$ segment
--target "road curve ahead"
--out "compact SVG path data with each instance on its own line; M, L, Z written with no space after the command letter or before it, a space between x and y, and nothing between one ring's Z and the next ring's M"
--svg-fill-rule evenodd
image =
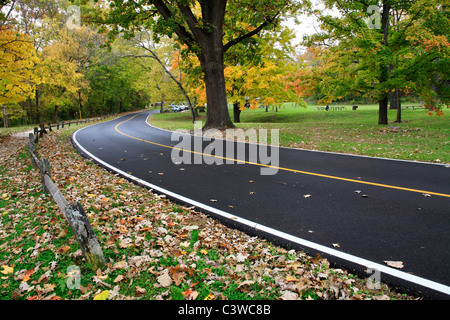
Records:
M247 157L256 145L232 143L236 156L243 145L247 152L246 160L232 162L228 153L211 157L212 144L224 141L183 135L174 136L171 132L154 128L145 122L151 111L127 114L117 119L83 128L73 134L72 141L80 153L108 169L181 203L192 205L229 225L289 247L302 250L314 256L318 253L334 265L374 280L379 280L409 293L420 294L429 299L450 299L450 256L449 252L450 236L450 166L284 148L274 149L257 146L261 157L257 160ZM195 147L194 153L184 153L179 149L187 143ZM403 268L390 267L386 261L402 262ZM279 161L269 161L262 156L277 155ZM264 168L277 173L261 175Z

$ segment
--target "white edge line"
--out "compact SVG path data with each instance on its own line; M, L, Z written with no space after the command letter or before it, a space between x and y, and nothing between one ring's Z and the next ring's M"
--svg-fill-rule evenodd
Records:
M365 267L375 269L379 271L404 280L450 295L450 287L433 281L409 274L371 261L330 248L286 233L231 214L175 193L150 183L127 173L111 165L96 157L80 145L76 138L76 134L89 127L85 127L76 131L73 135L73 141L84 153L97 162L117 173L140 184L144 185L161 193L179 200L186 203L239 223L267 233L288 241L334 256L338 258L352 262Z

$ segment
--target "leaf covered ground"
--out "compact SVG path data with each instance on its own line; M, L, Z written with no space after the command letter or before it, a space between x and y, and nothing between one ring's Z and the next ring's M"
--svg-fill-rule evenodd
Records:
M365 279L359 278L341 269L331 268L327 260L320 257L309 257L305 253L276 246L264 240L227 227L199 212L168 201L165 197L133 184L105 170L80 156L70 143L70 134L76 129L72 127L49 133L38 142L39 157L48 157L52 166L52 178L70 203L77 201L83 206L104 252L107 263L103 269L90 270L68 224L51 196L42 193L38 169L33 167L26 147L27 137L7 136L0 145L0 300L90 300L94 299L125 300L131 299L152 300L224 300L303 299L402 300L415 298L397 293L383 284L380 289L369 289ZM80 281L75 283L72 271L74 267L81 271Z

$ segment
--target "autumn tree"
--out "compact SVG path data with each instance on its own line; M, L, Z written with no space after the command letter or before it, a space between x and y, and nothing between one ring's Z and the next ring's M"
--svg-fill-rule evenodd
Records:
M313 62L316 66L300 72L297 78L306 77L302 80L294 79L292 83L297 86L297 90L304 93L311 88L306 79L320 89L326 102L341 98L351 93L357 93L377 100L379 104L379 124L388 124L387 116L389 96L394 90L413 91L421 95L428 105L433 102L437 108L449 100L443 95L432 101L431 97L436 97L431 88L437 85L442 87L442 79L448 75L448 68L442 68L448 61L448 39L449 23L448 14L444 9L444 1L419 0L413 1L368 1L326 0L322 2L329 8L336 7L339 11L341 16L331 16L316 12L322 22L322 33L311 36L306 42L317 59ZM394 20L394 14L400 12L403 18ZM431 21L440 21L440 27L436 27ZM397 23L394 29L393 21Z
M240 112L246 109L245 106L249 108L256 108L261 104L266 105L266 111L269 104L276 107L283 102L289 102L300 103L304 101L298 97L293 89L286 89L285 81L285 77L297 67L294 63L295 51L292 41L295 36L293 32L288 28L279 26L274 30L261 32L257 37L253 37L249 43L241 43L230 49L230 53L225 62L226 67L225 70L227 92L233 105L234 122L240 122Z
M38 59L32 42L27 35L21 33L6 25L0 27L0 105L9 105L12 107L17 106L18 103L34 96L35 85L39 80L35 74L35 65Z
M80 91L70 92L66 92L62 95L49 84L50 80L54 80L61 79L62 73L70 71L70 67L66 70L62 66L65 60L76 58L84 54L89 45L79 42L81 33L76 30L71 34L72 40L67 35L65 40L62 40L63 32L68 32L66 24L69 13L65 10L70 4L69 0L13 0L14 10L11 14L8 22L22 32L27 34L34 45L36 54L44 64L39 63L36 67L36 75L44 80L39 83L36 87L34 99L29 99L21 103L23 109L27 113L29 121L33 122L41 122L47 114L51 114L53 119L57 113L54 109L60 108L59 104L54 105L57 100L65 106L75 101L79 102L82 95ZM63 41L71 41L70 45L65 47L65 51L57 55L55 48L62 45ZM68 47L72 46L72 53L68 53ZM52 79L51 73L56 72L55 77ZM76 79L70 80L70 75L67 81L72 81L72 85ZM80 69L77 73L83 73ZM70 83L67 87L73 87ZM48 112L49 107L52 111ZM59 60L60 56L63 60Z
M63 29L59 32L58 39L51 44L45 47L42 54L43 58L38 70L42 84L42 101L47 107L53 110L52 122L56 122L59 111L70 106L74 100L81 104L81 91L88 86L84 77L83 68L90 56L87 44L79 43L82 41L87 41L89 31L82 28L74 30ZM84 36L80 36L83 32Z
M128 36L136 30L151 29L156 35L161 34L175 37L197 56L203 73L207 99L207 118L204 128L229 128L234 126L228 113L224 71L224 56L231 47L257 34L263 30L277 24L288 13L297 11L305 1L285 0L250 0L246 1L228 0L187 1L183 0L171 1L162 0L132 1L115 0L110 2L110 6L95 16L96 21L113 27L113 33L117 34L121 30L125 30ZM242 21L247 22L244 29Z

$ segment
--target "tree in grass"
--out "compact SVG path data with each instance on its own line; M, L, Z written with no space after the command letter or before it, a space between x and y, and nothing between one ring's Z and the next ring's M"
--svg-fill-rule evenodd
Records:
M413 92L421 96L427 106L438 111L449 102L447 78L449 78L449 47L448 35L450 31L449 15L445 8L444 1L419 0L411 1L371 1L323 0L326 8L337 8L341 15L332 17L321 12L316 12L322 22L323 32L309 37L305 42L314 56L314 60L304 64L304 68L291 78L290 84L300 93L306 95L311 94L311 87L318 89L325 103L356 93L378 101L379 107L378 124L388 124L388 96L394 91ZM398 113L397 121L401 121Z
M167 1L162 0L132 1L112 0L109 6L102 5L98 6L99 10L91 15L92 19L105 26L104 31L109 27L110 35L114 36L120 32L124 32L126 36L131 36L135 31L145 29L150 30L156 35L167 35L171 37L175 37L186 46L187 50L195 54L199 61L203 75L207 99L207 118L203 129L212 128L219 128L223 129L234 127L229 115L227 105L227 98L224 73L224 57L228 50L238 43L244 42L261 31L278 24L287 14L297 12L308 1L292 0L204 0L200 1L186 0Z
M295 47L292 42L295 36L292 30L286 27L280 27L272 31L266 31L262 32L256 37L252 38L248 44L239 44L230 50L230 54L225 62L226 87L230 102L233 103L233 115L235 124L240 122L240 113L247 108L257 108L261 105L265 105L267 110L268 106L272 106L277 109L279 104L285 102L293 102L301 105L305 105L303 99L299 98L293 89L286 88L285 83L286 76L296 68L294 60L296 54Z

